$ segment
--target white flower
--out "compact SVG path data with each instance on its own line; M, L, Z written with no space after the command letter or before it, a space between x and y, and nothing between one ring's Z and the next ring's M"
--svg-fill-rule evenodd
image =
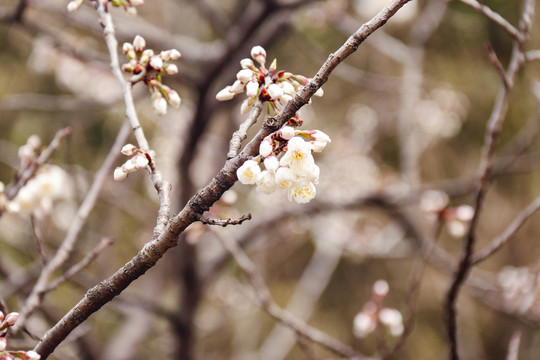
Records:
M237 79L243 83L246 83L252 80L253 75L253 71L248 69L243 69L238 72L236 76L237 76Z
M270 171L275 173L279 166L279 161L276 156L269 156L271 157L267 157L264 161L265 168Z
M246 88L246 96L249 98L253 97L257 95L259 90L259 85L258 83L254 81L251 81L247 83Z
M287 167L279 167L276 172L276 182L280 187L285 189L291 187L295 181L296 177L291 169Z
M273 100L277 100L281 98L283 96L283 92L280 86L276 84L270 84L267 89L269 95Z
M229 100L235 97L236 94L235 93L231 91L231 86L227 86L219 92L218 93L215 98L219 101L224 101Z
M126 178L128 174L122 167L116 167L113 174L113 177L115 181L120 181Z
M379 280L375 282L373 286L373 293L379 297L384 297L388 294L389 290L389 286L387 282L384 280Z
M264 64L266 61L266 52L264 48L260 46L254 46L251 50L251 57L255 60L261 64Z
M237 176L239 181L244 184L255 184L261 172L258 162L254 160L247 160L237 171Z
M314 94L314 96L322 97L324 94L324 92L322 88L319 88Z
M259 192L263 192L264 193L269 194L273 193L276 189L277 188L277 184L275 178L275 172L267 170L263 170L259 175L257 181L257 186L256 190Z
M318 168L315 168L315 164L314 159L311 153L312 148L311 144L298 137L294 137L288 141L287 151L280 161L280 166L288 166L294 172L297 177L302 178L312 179L317 176Z
M269 138L265 138L261 143L259 147L259 154L265 158L272 154L273 150L272 140Z
M304 204L310 202L316 195L316 189L313 183L309 181L310 182L305 182L293 183L291 187L288 190L288 196L289 200L293 200L300 204Z
M136 52L142 52L145 50L146 46L146 44L145 40L142 36L138 35L136 35L133 42L133 46Z
M474 208L468 205L461 205L457 207L456 206L455 212L456 218L461 221L466 222L472 220L472 219L474 215Z
M293 85L288 81L284 81L279 83L282 88L283 93L289 95L294 95L296 91L295 90Z

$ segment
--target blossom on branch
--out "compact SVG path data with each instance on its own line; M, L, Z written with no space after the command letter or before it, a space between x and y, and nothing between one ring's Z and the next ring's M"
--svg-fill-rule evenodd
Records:
M115 7L123 7L127 14L133 16L137 14L136 7L144 4L144 0L98 0L103 1L107 3L111 3ZM67 11L72 12L78 9L82 6L83 0L71 0L67 6Z
M147 49L145 39L137 34L132 43L124 43L122 49L124 54L129 58L129 62L122 65L122 70L131 74L130 82L134 84L141 81L147 85L152 96L152 106L158 115L164 115L167 110L167 103L177 109L181 103L181 99L178 93L161 82L164 75L174 75L178 73L178 67L174 64L167 63L179 59L181 55L179 51L175 49L165 50L156 55L152 49Z
M19 314L15 312L9 313L6 315L0 310L0 360L14 360L18 359L27 360L38 360L42 357L39 354L32 350L28 351L6 351L7 345L7 333L10 327L14 325L19 317Z
M247 97L242 104L241 109L242 114L248 113L258 99L266 104L266 110L269 117L273 116L278 113L295 94L308 83L310 79L300 75L295 75L289 72L282 70L277 71L277 61L275 58L268 68L266 68L266 50L260 46L254 46L251 51L252 60L248 58L241 60L240 64L242 68L236 75L237 79L232 85L227 86L216 94L216 99L220 101L230 100L238 94L245 92ZM323 92L320 88L314 95L322 96ZM260 65L256 67L254 60Z
M127 156L132 156L129 160L124 163L121 167L116 167L114 171L113 176L115 181L120 181L126 178L129 174L134 172L140 169L146 168L149 164L150 155L131 144L127 144L122 148L121 153Z

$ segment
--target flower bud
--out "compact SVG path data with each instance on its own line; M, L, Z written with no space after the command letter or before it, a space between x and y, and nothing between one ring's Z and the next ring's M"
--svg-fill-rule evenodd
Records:
M238 80L245 84L246 83L252 80L253 75L253 71L248 69L243 69L238 72L237 75L236 74Z
M83 0L73 0L68 3L67 8L68 12L72 12L80 8L83 2Z
M136 35L133 42L133 46L135 51L139 53L143 52L144 51L146 47L146 43L144 38L142 36L138 35Z
M259 85L257 82L251 81L247 83L246 88L246 96L249 98L253 97L257 95L259 90Z
M144 4L144 0L129 0L130 4L133 6L140 6Z
M4 351L6 349L7 345L7 341L6 337L0 337L0 353Z
M126 14L130 16L136 16L137 14L137 9L135 7L129 6L130 7L125 7Z
M176 60L181 57L181 53L177 50L175 49L171 49L169 50L163 51L160 53L160 57L165 61L172 61Z
M238 94L244 91L245 87L244 82L243 84L240 80L236 80L231 87L230 91L235 92L233 93Z
M13 312L6 315L4 321L7 325L8 326L13 326L19 317L19 313L15 312Z
M178 108L179 107L181 103L181 99L179 95L176 91L172 90L171 90L167 92L168 97L168 101L170 105L176 108Z
M218 93L215 98L219 101L224 101L229 100L235 97L236 94L235 93L231 91L231 86L227 86L219 92Z
M272 139L271 141L268 137L261 142L259 149L259 154L265 158L272 154L273 150Z
M161 70L161 69L163 65L163 60L158 56L153 56L150 58L150 62L149 62L151 67L157 70Z
M138 149L132 144L127 144L123 146L121 150L121 153L127 156L131 156L135 154L135 151Z
M143 51L141 56L140 58L140 62L144 64L146 64L154 54L154 52L152 49L148 49Z
M376 329L377 325L376 319L369 314L364 312L359 312L355 317L353 323L353 328L355 336L359 338L363 338L370 334Z
M319 88L314 94L314 96L322 97L324 94L324 92L322 88Z
M389 291L389 286L387 282L384 280L379 280L374 283L372 291L378 297L385 298Z
M178 69L177 65L173 64L167 64L165 68L166 73L169 75L174 75L178 73Z
M159 116L165 115L167 111L167 101L158 93L154 93L157 94L152 97L152 106L153 108Z
M243 115L247 114L252 108L253 106L254 105L250 104L249 99L247 99L243 101L241 105L241 109L240 110L242 115Z
M245 58L240 61L240 66L241 64L242 69L251 69L255 68L255 66L253 60L249 59L250 58Z
M279 161L277 157L275 156L269 156L264 160L264 164L266 169L272 172L276 172L276 171L279 167Z
M41 355L40 355L36 352L32 350L28 351L26 351L25 354L27 356L27 360L39 360L41 359Z
M270 84L267 89L268 93L273 100L277 100L281 98L283 96L283 92L281 88L276 84Z
M266 52L264 48L260 46L254 46L251 51L251 57L262 65L265 63L266 59Z
M285 126L279 131L279 135L282 139L287 140L289 140L293 138L295 135L295 131L293 127L289 126Z
M131 160L134 162L136 168L139 169L144 169L149 163L148 159L145 155L141 154L136 156Z
M130 59L134 59L136 56L134 46L130 43L126 42L125 44L124 42L122 49L124 54Z

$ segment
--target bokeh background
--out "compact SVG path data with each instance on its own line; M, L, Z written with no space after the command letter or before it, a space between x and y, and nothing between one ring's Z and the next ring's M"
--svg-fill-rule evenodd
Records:
M405 343L391 357L397 359L445 359L448 351L443 305L461 249L466 222L434 215L440 199L448 200L448 209L471 204L488 119L502 82L488 55L488 44L506 67L512 47L512 38L499 26L459 1L413 1L366 41L358 51L337 68L323 88L326 94L300 110L304 129L321 129L333 140L315 159L321 170L316 199L306 206L288 201L284 190L268 195L256 192L254 187L237 184L210 210L213 217L234 218L250 212L254 219L239 226L220 228L193 224L175 249L125 292L79 327L55 352L53 359L288 359L333 358L333 354L283 328L256 305L246 277L222 246L219 238L235 239L242 245L263 276L276 303L313 326L372 357L383 355L399 341L380 326L366 338L355 336L353 320L372 297L372 285L381 278L391 286L384 305L400 310L405 318L414 313L414 326ZM62 170L59 190L47 206L23 206L19 212L6 212L0 219L0 297L9 311L18 311L31 290L43 264L35 237L40 237L46 254L53 254L65 236L97 170L104 161L125 118L120 88L109 70L109 60L96 11L88 0L77 12L67 13L65 0L22 1L4 0L0 6L0 181L9 185L20 166L18 151L34 133L47 145L58 130L69 125L72 131L49 162ZM179 1L155 0L140 6L135 17L118 8L111 8L120 45L140 33L154 50L177 48L182 54L177 75L163 79L182 96L182 105L159 118L152 112L149 91L139 83L134 92L139 116L165 178L173 184L175 212L219 171L225 161L230 138L244 118L239 109L242 97L220 104L214 94L234 80L241 59L249 56L252 45L264 45L269 59L278 58L278 68L311 77L334 50L387 3L383 0L278 1L274 0ZM540 350L540 307L536 295L539 284L539 218L533 214L500 251L475 267L457 303L460 349L463 359L504 359L513 335L520 334L519 359L534 359ZM28 349L84 295L85 291L123 266L151 237L159 201L146 173L139 171L120 183L113 181L112 171L63 271L80 260L104 238L115 239L87 268L48 294L26 325L28 332L10 339L10 347ZM493 174L477 230L477 250L489 245L540 192L538 145L540 89L538 62L527 63L517 76L495 157ZM486 0L485 4L517 27L522 9L522 1ZM536 16L526 49L536 50L540 30ZM435 249L427 259L420 253L427 240ZM415 268L425 262L422 278L415 278ZM417 296L411 296L411 280L419 285ZM115 165L120 166L127 158L119 154Z

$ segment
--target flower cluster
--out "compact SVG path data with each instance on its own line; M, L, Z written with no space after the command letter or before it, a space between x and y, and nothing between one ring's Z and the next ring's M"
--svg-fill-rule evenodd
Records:
M287 189L289 200L293 200L299 203L307 203L315 197L316 192L315 186L318 182L320 171L314 160L312 152L320 152L331 140L326 134L318 130L307 131L295 130L291 125L286 125L280 130L268 136L260 143L259 156L245 162L237 171L237 178L244 184L257 184L257 191L268 194L273 193L277 188ZM262 160L265 170L261 170L259 164Z
M133 16L137 14L136 7L144 4L144 0L99 0L109 2L115 7L123 7L127 14ZM67 6L68 12L72 12L80 8L84 0L71 0Z
M242 114L248 113L258 99L267 104L266 110L269 117L273 116L279 112L290 99L303 87L309 82L309 79L301 75L296 75L282 70L278 71L276 58L275 58L267 70L265 66L266 62L266 50L260 46L254 46L251 51L251 56L253 59L246 58L240 61L242 69L236 75L237 79L233 84L224 88L216 95L216 99L220 101L226 101L245 91L247 98L242 104L241 109ZM321 88L314 94L318 96L324 95ZM257 69L253 60L260 64Z
M379 323L386 327L392 336L402 336L404 329L402 314L397 309L384 307L381 305L389 292L389 286L387 282L383 280L379 280L374 283L372 290L372 299L365 304L363 308L355 317L353 323L354 334L359 338L363 338L375 331Z
M122 148L121 153L127 156L132 156L129 160L124 163L121 167L116 167L113 175L115 181L120 181L126 178L129 174L134 172L140 169L146 168L149 164L150 156L145 152L137 148L131 144L127 144Z
M7 345L7 334L9 327L13 326L17 320L19 316L19 314L15 312L9 313L6 315L0 311L0 360L13 360L17 359L34 360L38 360L42 357L39 354L32 350L28 351L6 351Z
M123 53L130 59L128 63L122 65L122 70L133 75L130 80L133 84L142 80L149 88L152 98L152 105L154 110L160 115L164 115L167 110L167 102L172 106L176 108L180 107L181 99L177 92L166 85L162 84L162 77L165 75L173 75L178 73L178 67L174 64L167 63L178 59L181 55L179 51L175 49L162 51L158 54L154 54L153 49L146 49L146 43L143 37L136 35L132 43L123 43Z
M453 207L448 206L449 202L448 195L440 191L435 190L431 190L424 193L420 202L420 208L428 214L433 214L440 220L445 221L449 234L458 238L465 235L469 228L470 222L474 215L474 208L469 205L461 205Z

